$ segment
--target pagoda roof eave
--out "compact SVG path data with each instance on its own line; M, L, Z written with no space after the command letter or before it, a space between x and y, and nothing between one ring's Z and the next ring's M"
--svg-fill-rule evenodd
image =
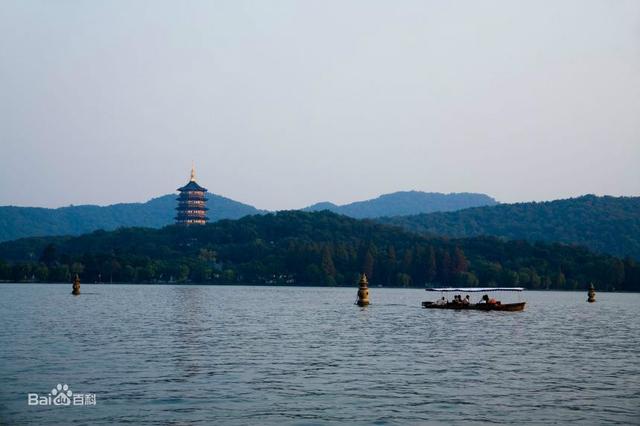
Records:
M183 192L184 191L200 191L205 192L209 191L205 188L199 185L194 181L191 181L182 187L177 189L177 191Z

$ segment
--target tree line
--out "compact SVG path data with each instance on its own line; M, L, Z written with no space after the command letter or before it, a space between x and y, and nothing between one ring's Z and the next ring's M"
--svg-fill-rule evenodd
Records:
M393 226L383 225L367 220L357 220L327 212L312 213L289 211L274 214L251 216L238 220L225 220L202 226L169 226L161 229L124 228L109 232L99 231L76 237L49 237L24 239L0 244L0 280L10 281L69 282L77 273L84 282L181 283L312 285L355 285L361 272L367 273L371 284L392 287L418 287L442 285L475 286L521 286L531 289L584 289L592 282L601 290L640 291L640 267L635 260L596 254L582 247L559 244L533 243L488 237L451 239L418 235Z

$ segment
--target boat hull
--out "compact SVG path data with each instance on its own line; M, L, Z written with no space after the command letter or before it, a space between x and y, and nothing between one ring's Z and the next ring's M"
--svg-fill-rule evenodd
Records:
M465 310L495 311L506 311L515 312L524 310L526 302L503 304L472 304L466 305L449 303L444 305L436 304L434 302L426 301L422 303L422 307L428 309L442 309Z

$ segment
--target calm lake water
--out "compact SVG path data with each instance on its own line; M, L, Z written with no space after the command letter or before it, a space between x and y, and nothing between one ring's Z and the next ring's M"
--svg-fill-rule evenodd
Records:
M296 288L225 286L82 285L82 296L70 296L71 285L4 284L0 288L0 424L301 424L370 424L465 423L594 424L613 423L640 424L640 294L598 293L596 304L586 304L586 293L560 292L524 292L528 308L522 313L459 312L421 309L420 302L430 295L420 290L371 288L372 306L364 309L353 306L357 288ZM68 384L72 392L96 394L96 406L27 406L27 393L48 394L56 384Z

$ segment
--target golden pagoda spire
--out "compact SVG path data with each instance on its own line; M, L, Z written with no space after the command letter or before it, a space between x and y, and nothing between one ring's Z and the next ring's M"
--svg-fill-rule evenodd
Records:
M192 160L192 165L190 177L190 181L194 182L195 180L195 168L194 163Z

